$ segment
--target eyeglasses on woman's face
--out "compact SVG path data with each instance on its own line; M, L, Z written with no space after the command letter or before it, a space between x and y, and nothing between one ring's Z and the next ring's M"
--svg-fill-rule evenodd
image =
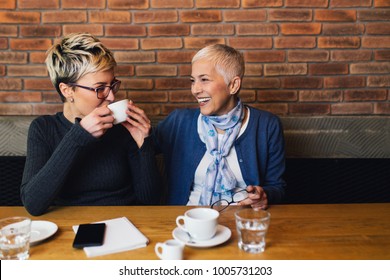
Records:
M220 212L224 210L230 205L234 203L238 203L246 199L248 195L249 192L245 189L242 189L232 193L231 200L223 199L218 200L214 202L210 207Z
M118 92L122 81L115 79L111 85L109 86L100 86L95 88L79 85L80 84L70 83L67 85L71 86L78 87L92 91L95 91L96 95L98 99L106 99L109 94L111 90L115 95Z

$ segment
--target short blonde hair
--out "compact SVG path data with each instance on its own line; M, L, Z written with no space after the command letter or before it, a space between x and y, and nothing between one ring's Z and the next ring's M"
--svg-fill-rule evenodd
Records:
M219 73L223 76L227 86L234 77L239 76L242 80L244 75L245 69L245 64L243 56L240 52L233 48L229 46L221 44L215 44L203 48L196 53L192 60L192 64L199 60L204 59L212 62Z
M62 83L75 83L82 77L88 74L112 69L116 66L116 62L111 51L106 48L97 38L90 34L86 33L73 33L64 37L57 43L56 43L47 51L46 64L52 84L53 84L64 103L66 99L62 94L58 84Z

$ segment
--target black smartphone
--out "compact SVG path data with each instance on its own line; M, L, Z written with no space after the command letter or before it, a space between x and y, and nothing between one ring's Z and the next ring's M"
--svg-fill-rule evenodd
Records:
M80 224L77 231L73 244L74 249L75 248L81 248L93 246L99 246L103 245L104 238L106 225L105 223L96 223L94 224Z

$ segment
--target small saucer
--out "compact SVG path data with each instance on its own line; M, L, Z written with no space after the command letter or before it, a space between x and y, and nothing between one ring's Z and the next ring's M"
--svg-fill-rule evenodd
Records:
M193 247L211 247L216 246L225 242L231 237L231 230L228 228L222 225L218 225L217 227L217 231L214 237L208 240L196 241L198 240L191 240L190 242L190 239L187 233L178 227L173 230L172 234L175 239L180 241L184 243L185 245Z
M58 227L55 223L47 221L32 221L31 226L30 246L31 245L35 245L48 238L55 234L58 229Z

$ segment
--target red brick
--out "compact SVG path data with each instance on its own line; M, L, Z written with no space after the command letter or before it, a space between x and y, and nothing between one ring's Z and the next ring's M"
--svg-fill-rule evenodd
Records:
M9 65L8 67L8 71L7 71L9 76L35 76L47 76L48 74L45 66L23 65Z
M0 115L32 115L32 105L30 104L0 104Z
M59 7L59 0L44 0L46 1L38 0L18 0L18 8L23 9L41 9L39 10L48 9L58 9Z
M8 47L8 39L4 38L0 38L0 49L7 49Z
M0 90L21 90L22 88L22 83L21 79L15 78L0 78Z
M36 50L46 50L52 45L50 39L11 39L10 41L10 45L11 49L16 50L29 50L27 51Z
M86 12L80 11L58 11L54 12L43 12L42 15L42 23L73 23L86 23L87 21L87 16Z
M283 0L242 0L242 6L245 8L250 8L267 7L281 7L283 4Z
M277 51L274 50L270 51L248 51L244 53L244 58L246 62L284 62L285 60L285 52L283 51Z
M374 5L374 7L390 7L390 0L375 0Z
M29 25L27 26L21 26L20 29L20 34L25 37L59 37L61 34L61 26L59 25L41 26L43 25Z
M214 35L218 36L225 35L234 35L235 30L235 26L234 25L226 24L221 24L217 25L213 24L196 24L191 27L191 34L194 35Z
M371 63L359 63L351 64L350 68L351 70L351 74L374 74L376 73L381 74L390 73L390 63L388 62L375 62Z
M131 1L125 0L108 0L108 8L113 9L122 9L126 10L135 9L145 9L149 8L149 1L147 0L135 0Z
M137 103L140 102L167 102L168 100L168 93L164 91L155 91L151 92L145 91L133 91L129 92L128 97L133 101Z
M390 60L390 50L377 50L375 51L374 52L375 60L379 61L384 60Z
M321 33L321 24L317 23L285 23L287 24L282 24L280 25L281 33L284 35L317 35Z
M372 114L373 110L373 105L370 103L340 103L338 104L332 104L331 107L332 114L351 115Z
M138 26L130 24L123 24L119 25L105 25L105 31L107 36L111 36L130 37L142 37L147 35L146 28L145 26Z
M286 0L285 2L285 6L288 7L311 7L315 8L324 7L324 8L328 7L328 0Z
M33 104L32 107L33 112L31 113L34 115L52 115L60 111L63 111L63 105L61 104Z
M122 76L127 77L134 76L135 74L135 66L133 65L126 65L120 64L115 68L115 72L116 76Z
M13 12L9 11L9 12L0 11L0 22L3 24L10 23L14 23L14 24L18 23L23 24L36 24L40 22L40 13L38 12Z
M9 64L26 64L27 62L27 53L23 52L0 52L0 63Z
M39 92L0 92L0 102L8 103L9 102L42 102L42 94Z
M312 75L343 75L348 74L348 64L334 63L328 63L326 64L313 64L309 65L309 74Z
M143 79L138 78L134 79L121 79L122 83L121 85L121 89L125 90L126 89L130 90L133 89L140 90L145 89L145 90L154 88L153 87L153 80L151 79Z
M16 5L16 0L2 0L0 3L0 8L3 9L15 9Z
M177 22L178 20L178 14L176 10L161 11L157 10L158 11L154 11L136 12L134 15L134 22L137 23L158 23Z
M169 92L169 100L176 103L178 102L183 103L183 102L187 103L190 102L194 102L196 101L190 90L179 90L177 91L173 91Z
M88 24L71 24L63 25L63 32L65 36L65 34L78 33L83 33L85 32L90 33L96 36L103 36L104 34L103 25L99 24L90 24L86 23Z
M268 37L234 37L236 38L231 38L228 40L228 44L233 47L239 49L271 49L272 47L272 38Z
M180 63L190 63L192 59L193 56L195 55L196 51L167 51L165 52L161 52L157 53L157 62L162 63L175 63L173 64Z
M367 86L370 87L390 87L390 76L388 75L384 76L368 76L367 79Z
M199 107L197 103L186 103L184 104L179 104L169 105L171 104L163 105L162 107L161 114L163 115L167 115L174 111L174 110L179 109L197 108Z
M324 62L329 60L329 52L324 50L307 50L303 51L299 50L291 50L289 51L288 52L288 61L291 62Z
M287 63L285 64L268 64L264 65L264 75L267 76L272 76L291 75L306 75L307 73L307 64L305 63Z
M280 101L290 102L297 101L297 92L293 90L262 90L258 92L257 96L257 100L261 102L282 102Z
M246 77L243 81L243 86L241 86L245 89L276 89L280 88L280 79L278 78L262 78Z
M0 25L0 36L7 37L16 37L18 34L18 27L15 25Z
M162 105L157 104L139 103L135 105L137 105L138 106L145 111L145 112L149 117L156 116L160 116L161 114L162 108L161 110Z
M372 0L358 0L360 1L354 0L334 0L330 1L330 7L333 8L341 8L358 7L371 7L372 3Z
M5 76L6 72L6 67L4 65L0 65L0 76Z
M274 44L275 48L283 48L287 49L294 48L312 48L316 47L316 39L315 37L301 36L292 36L290 37L278 37L274 38Z
M366 81L365 77L359 76L339 76L335 77L325 77L324 80L324 87L327 88L360 88L366 86Z
M357 18L355 10L316 10L315 13L314 19L317 21L322 21L339 22L343 22L356 21Z
M193 0L151 0L151 8L162 8L160 9L175 8L179 9L188 8L192 8L194 7L193 2Z
M363 37L362 40L362 47L365 48L390 48L390 37L388 36L377 36L373 37Z
M344 93L344 100L347 101L382 101L387 100L387 91L385 90L378 90L365 89L361 90L346 90Z
M390 103L377 103L375 104L374 105L374 114L390 115Z
M53 90L54 88L54 87L51 82L48 78L42 79L37 79L39 78L30 79L30 78L24 80L24 89L27 90Z
M337 24L323 24L323 35L362 35L364 32L365 26L362 24L345 23L339 24L335 23Z
M248 35L277 35L278 33L278 28L277 24L272 24L258 23L256 24L239 24L237 27L237 35L243 36Z
M250 21L252 22L265 21L267 15L265 10L227 10L223 12L225 22L241 22Z
M141 39L141 48L145 50L158 49L177 49L182 48L182 40L179 38L149 38L147 39Z
M239 8L240 6L240 0L226 0L222 1L218 0L196 0L195 2L196 8L221 8L225 9L232 8Z
M39 64L44 64L45 62L46 56L46 52L34 52L29 54L29 61L30 63Z
M56 91L51 91L53 92L43 92L42 94L43 102L48 103L57 103L61 104L62 102L59 95Z
M250 63L252 64L246 64L245 67L245 76L261 76L263 74L263 70L262 64L256 64Z
M338 90L301 90L303 91L299 91L299 101L304 102L340 102L342 99L342 91Z
M132 52L126 51L128 52L120 52L118 51L114 53L115 60L119 63L142 63L155 62L155 56L154 52L149 51L145 52L136 51Z
M388 21L390 17L390 10L388 9L377 9L375 10L366 10L358 11L358 19L361 21Z
M102 43L108 48L112 50L135 50L139 49L138 42L138 40L137 39L129 38L131 39L123 38L106 38L102 37L104 38L100 38Z
M223 38L216 38L202 37L204 38L196 37L186 37L188 38L184 38L184 45L186 49L200 49L208 45L219 44L224 44L225 42Z
M155 88L158 89L190 89L191 85L191 83L190 79L186 78L163 78L159 79L156 79L155 82Z
M191 64L181 64L179 65L178 66L179 76L184 76L188 77L190 76L192 71L192 67Z
M289 113L295 115L328 115L330 112L330 105L328 104L313 104L305 103L303 104L289 104Z
M92 23L119 23L121 24L126 23L130 23L131 19L131 15L129 12L125 11L109 11L105 12L101 11L90 11L89 14L89 22Z
M251 104L252 107L262 110L268 111L272 113L280 116L281 115L287 115L288 111L288 105L283 103L282 104L276 103L265 103L261 104Z
M239 95L240 99L245 103L255 102L256 100L256 91L254 90L248 90L242 89L241 91L240 89Z
M182 22L189 22L193 23L202 22L218 22L222 21L222 16L221 11L213 10L199 10L197 11L181 11L180 13L180 17Z
M358 37L322 37L318 38L318 47L321 48L359 48L360 46L360 38Z
M177 37L182 36L188 36L190 33L190 27L189 25L179 24L173 24L167 25L161 24L159 25L149 26L148 28L148 32L149 36L173 36ZM212 25L213 28L216 25Z
M331 54L331 60L334 61L367 61L371 60L372 55L372 51L366 50L344 50L340 51L332 51Z
M172 65L138 65L140 66L136 66L136 70L137 76L176 76L177 74L177 67Z
M311 21L313 16L311 10L307 9L274 9L268 11L268 17L270 21L276 21L280 22L285 21L297 21L302 22Z
M366 33L370 35L383 35L390 34L390 23L386 23L382 22L380 23L367 23L366 26ZM389 19L390 21L390 18Z
M62 0L61 3L62 8L65 9L102 9L106 8L106 0L81 0L83 1L77 0Z
M288 89L295 88L299 89L300 88L308 89L306 88L322 88L323 83L323 79L319 77L301 77L295 76L297 77L285 77L281 78L282 83L282 87Z

